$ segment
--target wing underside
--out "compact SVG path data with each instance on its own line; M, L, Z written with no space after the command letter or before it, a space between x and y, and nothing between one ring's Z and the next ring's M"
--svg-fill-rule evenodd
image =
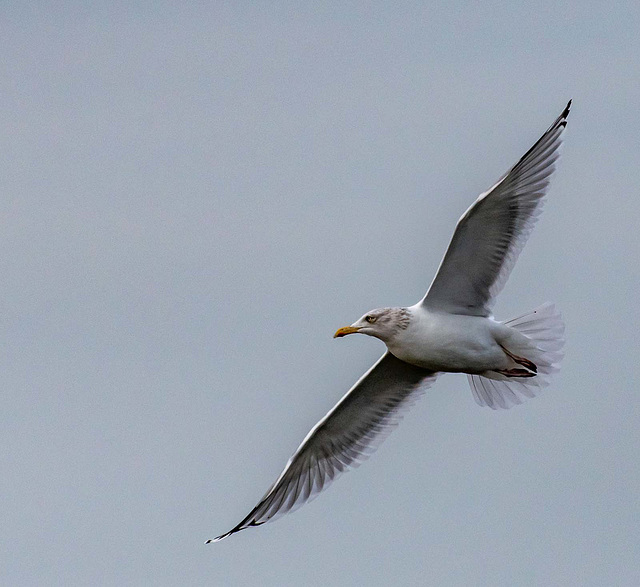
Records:
M494 298L502 289L541 211L543 202L556 161L571 103L570 101L564 111L526 154L489 190L481 195L459 220L450 244L437 273L422 303L428 309L452 313L485 316L491 315Z
M288 512L293 511L317 495L342 473L358 465L372 453L400 421L404 412L437 377L434 372L407 364L387 352L353 387L338 403L310 432L290 459L280 476L252 511L232 530L208 542L217 541L251 526L257 526L276 519Z

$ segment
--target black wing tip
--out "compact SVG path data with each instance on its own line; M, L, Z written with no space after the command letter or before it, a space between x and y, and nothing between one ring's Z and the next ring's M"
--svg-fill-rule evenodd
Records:
M558 122L560 126L566 127L568 115L569 115L572 103L572 99L570 99L567 104L567 105L560 116L559 115Z
M231 530L215 538L206 540L204 544L208 544L218 542L234 534L251 527L257 527L263 524L269 520L259 521L254 521L247 523L244 521L235 527Z
M236 527L228 532L221 535L215 538L206 540L204 544L216 543L214 542L219 542L235 533L236 533L240 531L245 528L243 527Z

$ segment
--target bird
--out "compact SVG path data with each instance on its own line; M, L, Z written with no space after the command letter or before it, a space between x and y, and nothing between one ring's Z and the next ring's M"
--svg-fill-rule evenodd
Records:
M571 106L571 99L562 113L517 163L488 190L480 195L458 221L451 241L427 293L417 304L409 307L387 307L370 310L355 322L336 331L334 339L357 333L379 338L387 347L383 355L308 433L277 479L250 513L232 529L205 543L217 542L245 529L262 525L296 509L317 495L342 473L358 465L375 451L408 410L441 373L466 373L476 404L494 409L508 409L534 396L549 383L549 376L557 371L563 357L564 327L561 315L554 304L546 303L513 319L501 322L494 319L492 310L496 297L503 287L539 216L555 166Z

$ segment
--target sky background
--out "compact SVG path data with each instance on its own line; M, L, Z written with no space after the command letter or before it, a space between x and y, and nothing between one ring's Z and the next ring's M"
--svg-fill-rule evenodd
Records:
M637 1L449 2L271 2L1 3L0 229L0 502L0 584L9 585L270 585L624 586L640 584L640 411L638 398L640 217L640 5ZM232 528L256 504L305 435L383 351L382 342L361 336L333 341L332 334L373 307L413 304L425 293L462 212L522 155L561 112L569 98L574 98L563 154L543 215L496 306L496 318L509 319L548 300L558 302L568 325L563 370L543 395L505 413L477 407L463 375L442 376L369 461L291 516L206 547L204 541Z

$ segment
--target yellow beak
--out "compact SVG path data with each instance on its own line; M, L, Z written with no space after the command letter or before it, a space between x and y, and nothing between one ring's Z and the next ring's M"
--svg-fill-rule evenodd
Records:
M349 326L338 329L334 335L334 338L342 337L347 335L349 334L356 333L361 329L358 327Z

